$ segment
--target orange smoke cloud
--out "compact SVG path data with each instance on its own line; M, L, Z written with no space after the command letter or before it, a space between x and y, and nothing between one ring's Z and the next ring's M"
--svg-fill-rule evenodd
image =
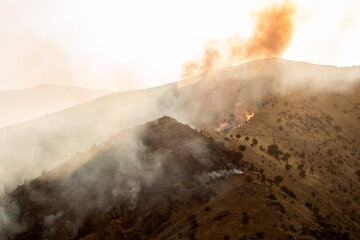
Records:
M245 60L251 60L261 58L277 57L281 55L289 44L293 34L293 22L292 17L295 12L295 8L290 2L285 2L281 5L272 5L261 11L255 14L255 23L252 35L249 39L242 40L237 35L222 42L210 42L205 48L200 58L196 61L190 61L183 64L183 77L195 76L220 67L224 67L240 63Z

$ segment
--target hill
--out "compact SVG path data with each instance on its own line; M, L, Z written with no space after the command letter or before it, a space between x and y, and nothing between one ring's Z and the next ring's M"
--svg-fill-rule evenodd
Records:
M103 144L92 148L89 152L80 155L38 178L26 183L7 195L3 200L16 205L19 209L19 224L22 228L14 229L12 224L5 230L9 232L20 229L20 233L13 239L128 239L126 231L130 229L136 229L139 233L133 232L133 239L145 238L157 235L161 226L170 220L173 211L177 212L176 205L181 204L171 197L184 188L190 189L195 188L200 192L192 196L198 201L204 201L211 197L212 191L208 192L207 188L197 186L219 172L224 171L239 173L238 169L240 165L241 155L232 151L228 151L224 146L207 138L200 133L166 116L157 120L127 131L119 133ZM10 214L8 206L4 213ZM3 237L7 233L3 228Z
M105 90L92 90L84 88L71 86L51 85L42 85L31 88L18 90L0 91L0 128L31 120L43 116L43 115L56 112L60 110L93 100L97 98L111 93L111 91Z
M180 121L197 128L216 127L225 119L243 114L250 109L254 110L255 114L263 99L270 94L279 94L293 97L291 91L299 91L333 93L343 93L352 88L360 75L360 67L344 68L338 68L330 66L322 66L276 59L268 59L248 63L235 67L208 73L193 79L189 79L155 88L111 94L89 103L83 104L27 122L0 130L0 144L2 148L0 155L2 166L0 170L0 184L4 186L4 190L8 191L25 180L39 176L41 172L51 169L80 152L86 151L94 144L99 144L105 141L112 135L120 131L166 115L174 117Z
M318 116L319 120L307 124L305 116L307 111L311 113L324 104L331 104L326 97L318 96L314 105L290 121L286 121L301 96L285 103L281 97L268 97L250 122L225 133L206 128L199 132L167 116L133 129L124 131L112 137L106 142L74 158L42 176L19 187L1 200L9 205L4 212L20 222L12 222L6 233L18 232L11 239L193 239L359 239L359 178L356 174L357 162L359 156L358 137L343 125L337 125L337 116ZM295 133L307 125L312 130L314 138L321 141L323 132L331 141L324 145L337 152L333 157L328 154L328 149ZM354 135L356 140L347 144L347 150L337 145ZM341 134L328 126L339 126ZM334 161L341 158L342 163ZM257 133L259 127L264 130ZM332 136L341 135L341 139ZM284 127L279 132L279 125ZM303 131L305 135L311 132ZM340 156L348 154L346 158Z

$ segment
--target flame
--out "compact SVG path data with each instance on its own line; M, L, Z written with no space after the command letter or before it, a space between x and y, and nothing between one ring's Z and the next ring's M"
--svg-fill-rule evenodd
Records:
M222 122L216 130L219 131L225 130L223 129L225 128L229 128L226 130L233 129L243 126L246 123L255 115L253 110L250 114L250 112L246 111L245 114L243 113L236 116L235 119L234 119L227 121Z
M246 118L246 122L247 122L254 116L254 112L252 110L251 114L247 112L246 112L245 116Z
M230 124L227 122L222 122L218 128L217 127L217 131L221 130Z

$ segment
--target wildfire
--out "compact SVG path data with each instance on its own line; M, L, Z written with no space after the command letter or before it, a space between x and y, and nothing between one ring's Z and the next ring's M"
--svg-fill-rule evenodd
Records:
M230 124L227 122L222 122L218 128L217 127L217 131L221 130Z
M246 112L245 116L246 118L246 122L247 122L254 116L254 112L252 110L251 114L247 112Z
M246 123L255 115L253 111L250 112L246 111L245 114L243 113L235 117L234 119L230 119L227 121L222 122L217 129L217 131L228 132L238 127L240 127L244 124Z

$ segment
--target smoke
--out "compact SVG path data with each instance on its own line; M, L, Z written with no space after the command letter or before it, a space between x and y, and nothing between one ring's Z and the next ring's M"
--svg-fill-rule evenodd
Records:
M250 60L262 58L278 57L282 54L290 42L293 34L293 21L292 17L295 12L295 7L290 2L286 1L281 5L272 5L259 12L254 15L255 23L251 37L247 39L242 39L236 35L224 41L210 41L206 46L201 56L198 61L190 61L183 64L183 76L184 78L198 75L220 67L232 66L240 63L246 60Z
M183 125L168 117L165 117L130 130L122 131L99 146L95 146L89 151L78 155L74 158L34 180L27 182L7 195L10 198L14 197L21 205L20 219L27 230L37 228L39 224L44 227L41 238L48 239L58 239L73 238L84 232L92 223L96 219L101 219L105 214L109 214L115 218L125 217L128 212L136 212L139 206L149 206L145 200L150 196L157 200L159 195L165 194L179 182L186 181L197 183L199 177L209 173L209 177L228 176L239 173L239 158L235 153L230 152L213 141L187 126ZM11 234L9 227L16 218L4 218L2 233ZM8 217L10 209L13 216L18 216L17 212L4 205ZM217 171L220 167L231 169Z
M205 183L211 180L219 178L225 178L236 175L243 174L243 171L239 169L235 168L227 170L228 169L223 169L212 171L208 173L201 175L199 178L201 182Z
M7 239L14 234L21 232L25 228L18 221L19 209L17 205L16 204L5 197L0 198L0 239Z

